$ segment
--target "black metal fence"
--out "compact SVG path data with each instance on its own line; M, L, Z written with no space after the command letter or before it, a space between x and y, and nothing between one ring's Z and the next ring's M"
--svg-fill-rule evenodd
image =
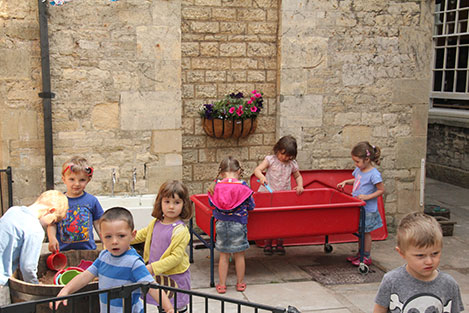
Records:
M13 190L12 183L13 185L12 174L12 170L10 166L5 169L0 169L0 205L1 209L0 214L0 218L13 204Z
M289 306L285 308L270 306L208 294L195 291L190 291L159 285L152 283L136 283L113 288L77 293L65 297L51 298L33 301L23 302L0 307L0 313L37 313L37 306L53 303L53 308L49 312L59 312L61 305L56 311L55 303L60 300L67 300L69 309L67 312L88 313L95 313L96 309L93 310L93 300L98 294L107 293L107 310L109 313L110 300L115 299L123 299L123 313L131 313L131 295L134 290L141 288L142 294L146 295L150 288L159 290L160 298L163 290L174 293L174 302L177 303L178 294L184 293L189 295L189 302L186 313L199 313L203 312L207 313L242 312L252 312L256 313L261 312L284 313L301 313L295 307ZM81 309L77 312L74 308L74 302L83 300L88 301L88 310ZM147 312L146 296L143 296L144 312ZM160 306L158 312L164 312Z

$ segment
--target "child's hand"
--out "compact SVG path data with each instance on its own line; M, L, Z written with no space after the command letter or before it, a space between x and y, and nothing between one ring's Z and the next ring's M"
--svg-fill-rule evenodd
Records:
M345 186L346 181L342 181L341 183L337 184L337 189L342 190Z
M295 189L297 194L298 195L302 194L304 190L303 186L297 186L293 189Z
M371 199L370 198L369 195L367 195L361 194L357 196L358 199L366 201Z
M56 238L54 237L55 238L51 238L49 243L48 248L51 253L53 253L57 251L59 251L59 244Z
M268 182L266 178L264 177L259 179L259 183L262 185L266 185L267 184L268 186Z
M67 300L62 300L60 301L56 301L55 304L55 310L57 310L61 302L62 303L63 303L64 306L67 306L68 302L67 304ZM49 305L49 307L52 311L53 309L54 302L50 302Z

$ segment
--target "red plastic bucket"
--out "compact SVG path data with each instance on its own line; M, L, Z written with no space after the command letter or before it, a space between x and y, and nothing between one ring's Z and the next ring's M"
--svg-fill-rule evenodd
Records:
M67 257L63 254L58 251L57 251L48 256L48 257L46 261L47 267L52 270L58 271L63 269L66 267L67 263Z

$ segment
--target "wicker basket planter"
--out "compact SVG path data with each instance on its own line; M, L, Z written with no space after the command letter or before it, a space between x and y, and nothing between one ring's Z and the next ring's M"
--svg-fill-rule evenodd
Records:
M241 138L246 137L250 134L254 133L257 127L257 119L253 118L241 120L233 119L211 119L203 118L202 122L204 131L208 136L216 138Z

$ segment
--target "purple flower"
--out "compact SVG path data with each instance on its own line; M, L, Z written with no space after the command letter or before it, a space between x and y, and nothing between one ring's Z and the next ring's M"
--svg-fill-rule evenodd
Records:
M239 92L238 93L234 94L236 93L232 93L228 96L230 96L230 98L240 99L244 97L243 93Z

